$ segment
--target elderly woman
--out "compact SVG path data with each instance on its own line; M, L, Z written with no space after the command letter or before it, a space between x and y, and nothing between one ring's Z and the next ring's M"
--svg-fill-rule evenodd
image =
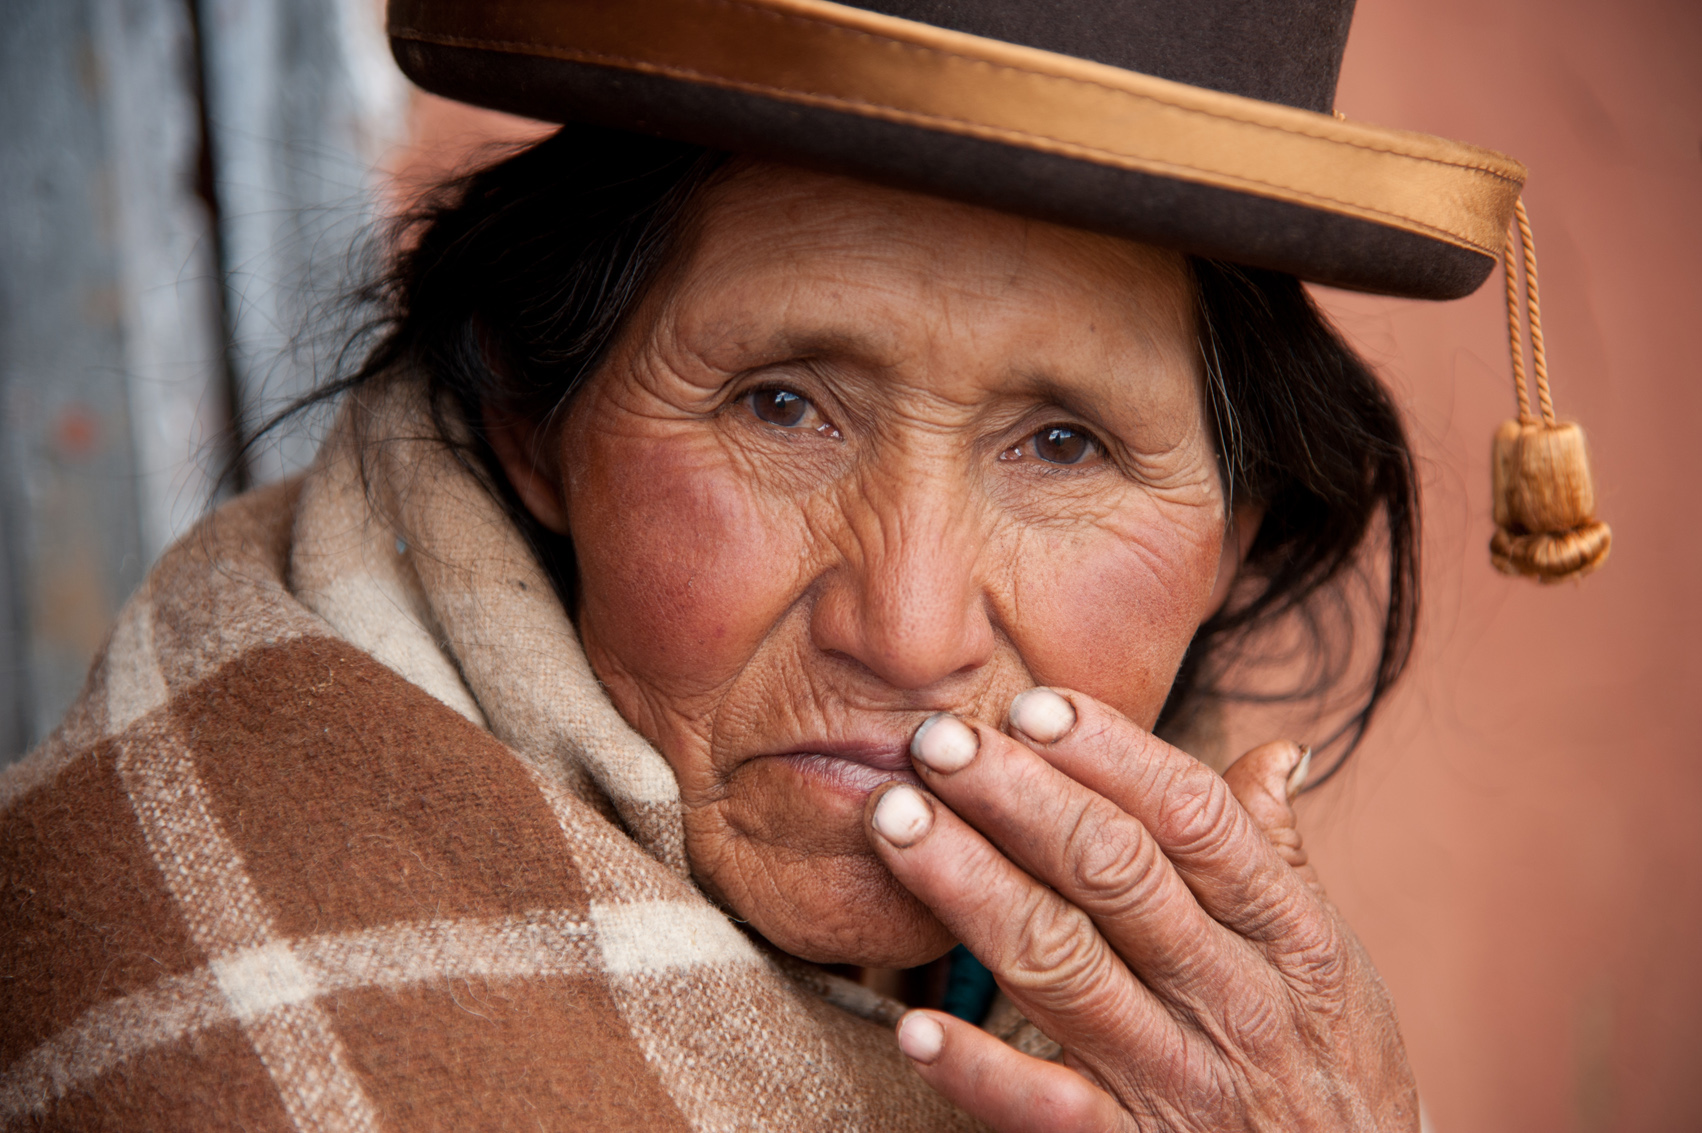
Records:
M54 738L4 780L0 1110L9 1123L89 1128L1417 1129L1417 1099L1393 1009L1372 965L1306 865L1289 803L1310 775L1307 748L1277 741L1228 762L1171 746L1222 682L1230 653L1341 591L1355 564L1382 554L1378 660L1349 742L1403 666L1415 618L1417 513L1411 458L1391 399L1312 305L1296 276L1423 298L1467 293L1492 269L1522 172L1499 155L1329 117L1348 8L1322 0L1047 8L779 0L487 5L416 0L390 14L399 59L421 83L459 97L580 124L442 190L399 229L365 362L319 395L344 407L310 474L233 501L166 557L121 617L82 699Z

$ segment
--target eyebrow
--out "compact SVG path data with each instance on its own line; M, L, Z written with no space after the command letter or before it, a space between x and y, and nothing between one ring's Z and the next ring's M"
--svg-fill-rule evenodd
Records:
M1085 395L1080 387L1063 382L1053 375L1044 371L1030 371L1022 374L1023 389L1033 398L1051 405L1108 433L1116 431L1101 408L1108 395L1104 393ZM1127 383L1117 383L1115 376L1109 376L1108 381L1112 388L1109 395L1114 398L1119 388Z
M823 328L803 331L779 330L758 353L764 356L773 355L773 359L747 369L756 369L789 361L803 362L839 359L855 360L881 368L890 368L893 364L867 335L853 330L837 330Z

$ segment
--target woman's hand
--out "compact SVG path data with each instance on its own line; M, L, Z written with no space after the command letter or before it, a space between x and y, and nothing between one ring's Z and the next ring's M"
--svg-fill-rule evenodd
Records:
M902 784L887 788L870 802L871 840L889 867L990 970L1027 1018L1064 1048L1063 1065L1025 1056L979 1029L938 1012L912 1010L900 1023L899 1042L929 1084L996 1130L1410 1130L1418 1128L1417 1096L1390 1000L1362 947L1313 879L1295 833L1287 786L1303 755L1294 744L1268 744L1246 755L1222 777L1087 696L1035 688L1017 697L1010 714L1015 737L942 715L919 728L911 753L933 798Z

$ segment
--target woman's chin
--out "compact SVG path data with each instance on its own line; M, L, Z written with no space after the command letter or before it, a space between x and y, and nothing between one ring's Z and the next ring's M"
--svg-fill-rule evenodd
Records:
M889 968L915 966L941 956L956 941L931 911L898 883L872 850L863 824L864 804L869 792L895 777L915 782L913 771L882 771L845 761L793 756L757 759L737 769L717 804L687 812L687 850L702 886L779 950L813 962Z

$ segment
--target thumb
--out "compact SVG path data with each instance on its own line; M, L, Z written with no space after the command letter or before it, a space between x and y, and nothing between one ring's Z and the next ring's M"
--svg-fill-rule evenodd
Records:
M1291 866L1302 870L1313 880L1297 826L1296 816L1291 803L1303 784L1310 765L1311 753L1308 746L1290 741L1274 741L1251 749L1223 773L1232 793L1273 845Z

